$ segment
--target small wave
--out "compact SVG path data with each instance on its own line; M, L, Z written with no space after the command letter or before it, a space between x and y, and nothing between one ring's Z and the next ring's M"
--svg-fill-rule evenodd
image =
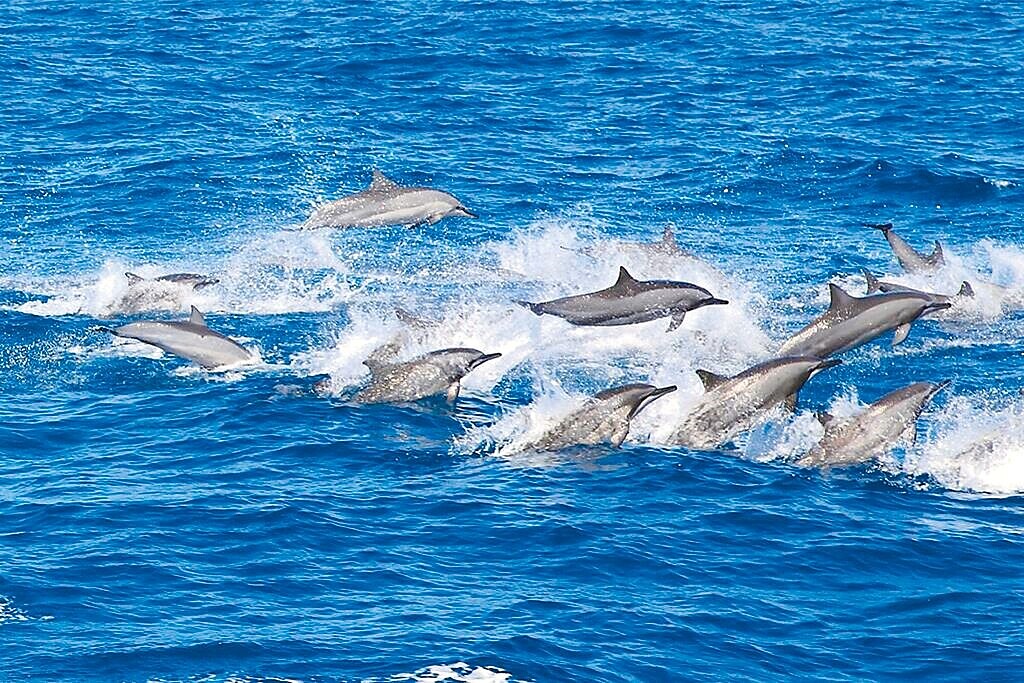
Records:
M440 665L432 665L412 673L396 674L384 679L376 678L365 679L362 683L397 683L401 681L412 681L416 683L436 683L443 681L470 683L512 683L512 674L497 667L489 666L474 666L461 661L452 664ZM516 679L515 683L523 683L520 679Z
M11 622L21 622L28 621L30 618L27 613L15 605L11 599L5 596L0 596L0 624Z

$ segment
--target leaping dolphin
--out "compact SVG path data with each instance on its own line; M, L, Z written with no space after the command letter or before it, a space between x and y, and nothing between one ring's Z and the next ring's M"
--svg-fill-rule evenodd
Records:
M112 329L104 327L99 328L116 336L136 340L159 348L166 352L189 360L207 368L215 368L251 360L252 353L233 340L207 327L203 314L193 305L190 317L187 321L141 321L128 324Z
M826 429L824 435L817 445L794 463L803 467L843 467L859 464L885 455L892 451L900 439L912 444L916 439L916 423L925 405L936 393L950 383L945 381L938 384L919 382L889 393L849 419L839 420L826 413L818 415Z
M639 412L656 399L676 390L676 386L656 387L652 385L639 383L620 386L600 392L583 406L566 417L533 443L527 446L525 450L554 451L578 445L594 445L608 443L617 448L621 445L628 433L631 421Z
M908 273L934 271L945 264L944 256L941 244L937 240L934 244L934 249L932 255L924 255L917 252L902 238L894 232L892 223L875 224L865 223L864 226L882 231L891 248L901 265Z
M430 352L408 361L395 363L372 357L363 362L371 371L371 383L354 398L360 403L394 403L415 401L438 394L445 393L449 402L455 401L460 392L460 382L463 377L481 364L499 357L500 353L487 354L471 348L450 348Z
M364 227L376 227L392 225L416 226L423 224L433 224L448 216L478 217L451 194L431 188L402 186L378 171L373 171L372 182L366 190L327 203L316 208L306 222L302 224L301 229Z
M538 315L548 314L560 317L575 325L586 326L615 326L645 322L664 317L673 318L667 331L671 332L681 325L687 312L707 305L723 305L729 302L715 298L708 290L690 283L661 280L637 281L624 267L620 267L618 279L613 286L593 293L571 296L540 303L515 301Z
M861 298L853 297L836 285L829 283L831 302L828 310L784 343L779 351L779 355L810 355L822 358L856 348L891 330L895 330L893 346L902 343L910 333L912 323L920 317L928 313L949 308L951 303L934 301L930 295L905 292L897 292L877 294Z
M199 289L203 287L214 285L220 283L219 279L194 273L176 273L164 275L151 279L145 278L130 272L126 272L125 275L128 280L128 286L131 287L148 282L167 283L180 285L194 289Z
M799 392L806 382L819 371L833 367L841 363L838 359L826 359L810 356L798 356L773 359L754 366L730 378L702 370L696 371L707 391L696 405L683 419L668 441L695 449L711 450L721 446L752 426L765 412L782 403L791 410L795 409Z
M957 295L945 295L927 292L899 284L880 280L866 269L861 269L867 283L867 294L872 294L878 292L886 293L895 292L906 292L924 295L930 297L937 302L953 303L955 299L975 296L975 291L968 281L963 281Z

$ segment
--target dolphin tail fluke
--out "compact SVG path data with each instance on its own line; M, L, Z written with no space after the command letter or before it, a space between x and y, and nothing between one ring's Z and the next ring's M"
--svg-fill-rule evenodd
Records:
M867 285L867 294L871 294L880 291L880 282L877 277L873 275L868 269L861 269Z
M537 315L542 315L544 312L543 308L543 304L539 303L532 303L527 301L519 300L515 300L514 303L527 308Z
M116 329L101 325L91 326L93 327L88 328L90 331L107 333L111 334L115 336L120 336Z
M864 223L863 226L866 227L879 230L886 234L893 229L893 225L890 221L889 223Z
M975 297L975 291L969 282L963 281L960 289L957 296L966 297Z

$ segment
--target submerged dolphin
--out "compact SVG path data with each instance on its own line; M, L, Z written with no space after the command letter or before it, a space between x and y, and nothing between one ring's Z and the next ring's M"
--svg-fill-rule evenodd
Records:
M533 443L527 446L526 450L554 451L577 445L595 445L607 442L618 448L627 436L631 419L656 399L676 390L674 385L660 388L647 384L629 384L600 392L583 406L566 417Z
M941 244L937 240L934 244L934 249L932 255L924 255L917 252L903 239L894 232L892 223L876 224L866 224L864 226L882 231L892 250L903 268L909 273L931 271L935 270L945 264L944 256Z
M391 225L401 225L414 226L424 224L433 224L448 216L477 217L451 194L430 188L401 186L378 171L374 171L371 184L367 189L317 207L303 225L301 229L360 227L375 227Z
M968 281L963 281L957 295L945 295L926 292L895 283L881 281L866 269L861 269L866 281L868 294L879 292L887 293L894 292L906 292L924 295L929 297L934 301L944 303L953 303L955 299L963 297L974 297L976 293Z
M686 415L670 437L670 442L696 449L710 450L719 447L750 427L767 411L781 403L791 410L795 409L799 392L806 382L819 371L839 365L841 361L834 359L828 360L811 356L797 356L772 359L754 366L730 378L702 370L696 371L707 391L691 411Z
M849 419L839 420L826 413L819 416L825 428L825 433L817 445L794 463L803 467L838 467L854 465L888 454L901 438L910 443L916 441L916 422L927 402L940 390L949 384L948 380L939 384L919 382L889 393Z
M831 302L828 310L784 343L779 351L779 355L808 355L826 357L859 347L890 330L896 331L892 344L897 345L903 342L909 334L913 322L924 314L949 308L951 303L934 301L930 295L905 292L882 293L861 298L851 296L835 284L829 284Z
M408 361L393 363L372 357L363 362L371 371L371 383L354 398L357 402L368 403L410 402L445 392L449 402L455 401L460 391L460 379L481 364L499 357L500 353L485 354L475 349L467 348L449 348L430 352Z
M151 279L145 278L130 272L126 272L125 275L128 280L129 287L149 282L177 284L195 289L218 284L220 279L193 273L176 273L164 275Z
M215 368L249 360L253 357L249 351L231 339L210 329L206 324L203 314L193 305L190 318L186 321L142 321L131 323L115 328L99 328L116 336L136 340L159 348L168 353L179 356L207 368Z
M560 317L575 325L588 326L610 326L634 324L671 316L672 320L668 328L669 333L679 327L688 311L710 305L725 305L727 301L715 298L707 289L689 283L661 280L639 281L632 277L624 267L620 267L618 279L613 286L596 292L562 298L542 303L515 302L528 308L538 315L548 314Z

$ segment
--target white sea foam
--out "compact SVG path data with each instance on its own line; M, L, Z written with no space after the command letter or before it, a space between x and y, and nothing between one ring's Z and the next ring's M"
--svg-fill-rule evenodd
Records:
M384 679L378 678L365 679L363 683L378 683L408 681L416 683L438 683L442 681L449 681L453 683L513 683L512 674L497 667L487 666L476 666L461 662L451 664L433 665L412 673L397 674ZM523 683L518 678L514 683Z

